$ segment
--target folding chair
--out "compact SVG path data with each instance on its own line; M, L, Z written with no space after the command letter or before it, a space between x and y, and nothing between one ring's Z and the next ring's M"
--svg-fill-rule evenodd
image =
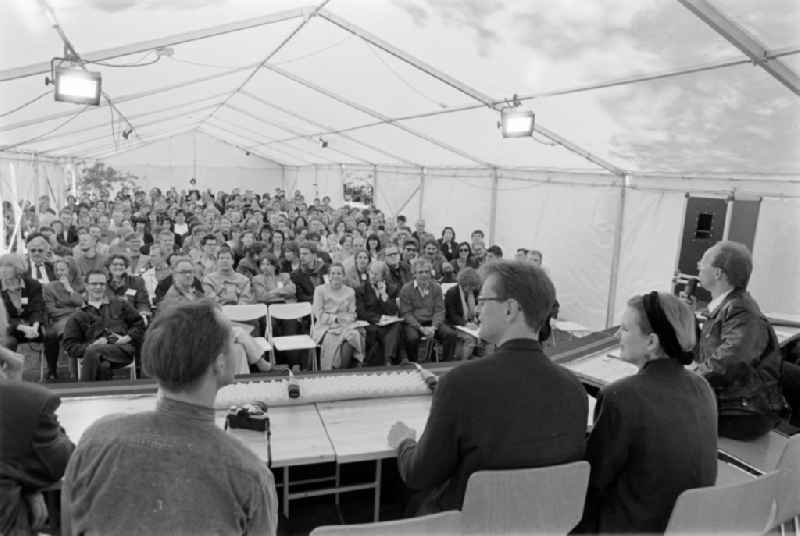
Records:
M775 499L778 481L778 472L773 472L743 483L725 486L704 487L685 491L678 497L666 529L666 534L724 534L728 533L747 534L765 534L773 524L776 512L776 503Z
M269 327L268 308L265 304L257 304L227 305L222 307L223 314L232 321L237 322L247 322L263 318ZM270 362L274 368L275 362L275 358L272 345L267 341L266 337L258 336L253 339L261 346L265 353L269 353L270 358ZM270 330L267 326L265 333Z
M311 532L310 536L350 536L367 535L371 536L430 535L452 535L461 533L461 512L453 510L430 515L405 519L364 524L350 525L326 526L318 527Z
M318 370L317 354L316 350L318 345L310 335L314 330L315 322L310 302L299 302L297 303L273 304L268 306L267 325L267 332L268 342L276 351L286 351L309 350L312 360L312 371ZM272 320L299 320L307 316L310 316L310 329L309 334L305 334L277 337L272 335Z
M68 358L70 361L70 368L74 378L75 378L77 382L81 380L81 371L82 369L77 359L72 358L68 356ZM137 378L136 371L136 358L129 364L120 368L124 369L127 368L130 372L130 377L131 383L135 382Z
M581 520L591 467L585 460L561 465L537 468L494 471L480 471L472 474L468 482L462 509L462 521L465 534L567 534Z
M787 444L775 469L779 472L776 496L777 504L777 509L775 525L781 527L782 533L793 524L795 536L800 534L800 435L794 435ZM787 529L784 533L790 533Z
M23 340L18 343L17 349L21 351L20 347L23 345L27 345L30 351L38 355L40 363L40 375L39 382L43 384L45 377L45 367L44 344L41 342L35 342Z

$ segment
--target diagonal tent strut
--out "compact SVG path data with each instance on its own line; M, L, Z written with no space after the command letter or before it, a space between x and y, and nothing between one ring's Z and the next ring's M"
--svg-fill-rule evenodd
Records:
M397 48L375 35L325 10L321 10L318 15L339 27L361 38L414 67L493 109L498 110L497 100L455 79L415 57ZM560 136L553 136L553 132L536 124L535 130L552 141L579 155L593 163L620 177L625 177L625 171L621 168L584 149ZM273 65L265 67L273 69Z
M314 9L309 15L304 17L300 24L265 57L251 72L230 94L210 115L208 119L213 118L216 113L223 107L253 79L262 67L266 64L295 36L305 27L312 17L316 15L331 0L324 0L321 4Z
M425 134L417 130L407 126L393 122L390 118L372 109L345 98L310 81L304 79L294 74L274 65L267 64L264 67L288 79L324 95L345 105L377 119L384 123L404 131L429 143L485 167L495 167L494 165L483 161L459 149Z
M800 96L800 77L780 59L770 59L768 55L769 51L758 39L721 12L707 0L678 0L681 4L751 59L754 63L766 71L795 94Z
M285 144L281 147L272 147L266 148L266 144L257 140L264 138L274 140L274 138L267 137L260 133L236 123L223 119L220 117L215 117L204 126L209 127L213 127L222 130L221 125L234 129L234 135L238 138L248 141L251 145L242 146L243 152L255 152L255 149L264 147L266 150L282 154L309 164L314 164L306 159L307 154L291 145ZM292 153L294 151L302 156ZM246 137L242 133L248 134Z
M107 60L199 40L285 21L305 16L313 7L309 6L274 13L263 16L167 36L151 40L138 42L118 47L100 50L83 55L83 60L90 63ZM50 62L41 62L34 64L0 71L0 82L42 74L50 73Z
M101 146L97 145L86 149L85 153L75 156L81 159L102 159L110 156L114 156L148 146L163 140L168 139L182 135L192 131L197 126L192 124L181 127L180 129L167 131L167 132L146 137L122 149L110 148L106 145Z
M215 140L238 150L244 150L244 148L239 145L228 140L221 136L209 132L203 128L198 127L196 131L204 134ZM268 157L256 151L249 151L255 156L263 160L281 167L286 167L290 164L279 161L271 157Z
M280 106L270 102L250 92L244 90L240 93L264 105L282 112L290 116L315 126L315 127L331 131L333 127L318 122ZM346 134L342 134L341 137L353 143L357 144L394 159L409 166L423 167L421 164L407 160L401 156L391 153L371 144L364 142Z

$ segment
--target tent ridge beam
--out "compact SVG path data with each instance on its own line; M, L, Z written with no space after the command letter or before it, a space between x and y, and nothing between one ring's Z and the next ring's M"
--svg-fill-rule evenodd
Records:
M235 137L253 143L253 145L242 147L246 151L251 151L251 152L257 148L256 140L217 124L218 118L214 118L211 122L204 123L203 127L210 127L219 130ZM286 148L282 149L276 148L271 148L272 151L282 153L296 160L298 160L304 163L303 165L310 165L315 163L302 157L291 153L294 151L301 152L300 150L288 144ZM335 163L332 159L326 161L332 164ZM289 151L286 149L293 149Z
M208 132L201 128L199 131L200 132L220 142L236 149L242 150L244 148L218 135ZM286 163L272 159L261 154L255 151L251 151L252 154L261 159L268 162L279 166L283 168L287 165Z
M284 124L268 120L230 104L224 106L245 116L246 116L289 133L308 143L314 144L316 147L316 142L312 141L312 137L301 133ZM329 147L330 150L364 164L374 165L374 163L355 156L343 151ZM322 159L335 163L335 160L331 160L327 158ZM258 147L261 145L255 145L252 147Z
M318 122L268 101L243 89L241 93L246 96L269 107L276 109L286 114L301 120L322 129L331 130L333 127ZM347 140L394 159L407 165L416 166L421 166L421 164L409 161L402 157L389 152L366 142L345 134L338 135Z
M103 61L160 48L194 41L280 22L306 16L309 7L303 7L278 12L267 15L172 35L156 39L138 42L117 47L105 49L84 54L82 58L88 62ZM34 64L0 71L0 81L6 81L50 72L50 62L42 62Z
M372 109L352 101L336 93L326 89L310 81L304 79L286 70L271 64L266 64L264 67L278 74L303 86L322 94L347 106L379 120L394 127L402 130L429 143L459 156L465 159L485 167L492 167L492 164L483 161L457 148L437 139L431 137L410 127L395 123L392 119Z
M720 35L751 59L753 63L762 68L795 94L800 96L800 78L795 72L779 59L770 59L767 47L758 39L719 10L708 0L678 0L681 4Z

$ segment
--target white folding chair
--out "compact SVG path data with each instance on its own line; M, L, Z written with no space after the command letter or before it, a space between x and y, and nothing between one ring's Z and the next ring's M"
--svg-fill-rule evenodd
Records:
M44 344L40 342L34 342L23 340L18 343L18 350L22 353L19 347L23 345L27 345L30 351L38 355L39 360L40 364L40 375L39 382L43 384L45 377L45 367Z
M311 531L310 536L356 536L360 535L379 536L444 535L461 534L461 512L453 510L430 515L406 519L355 525L321 526Z
M318 345L310 335L314 331L315 323L310 302L299 302L297 303L273 304L268 306L267 324L268 342L276 351L291 351L306 350L310 353L312 364L312 370L316 371L318 367L316 352ZM272 320L299 320L306 317L310 316L310 329L309 334L304 334L276 337L272 335Z
M223 314L232 321L237 322L249 322L263 318L269 327L268 309L266 305L260 303L258 304L226 305L222 307ZM270 354L270 362L274 367L275 363L275 358L272 345L267 341L266 337L258 336L253 338L265 352ZM263 336L270 330L268 326Z
M589 463L585 460L561 465L537 468L494 471L480 471L472 474L468 482L462 509L462 521L465 534L566 534L577 525L582 516L590 471Z
M666 529L666 534L725 534L729 533L761 535L767 532L774 522L776 510L776 503L775 499L778 481L778 472L773 472L743 483L726 486L704 487L685 491L678 497Z
M793 523L795 536L800 534L800 435L794 435L787 444L775 469L779 472L776 496L777 503L776 526L780 526L783 532L785 523L789 528Z

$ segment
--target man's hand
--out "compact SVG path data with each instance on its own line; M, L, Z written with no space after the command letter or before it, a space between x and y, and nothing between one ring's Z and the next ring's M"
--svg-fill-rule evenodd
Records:
M397 421L390 429L387 436L387 442L391 448L396 449L403 440L408 439L416 440L416 431L401 421Z
M33 339L38 337L38 328L35 326L23 324L17 325L17 331L21 332L25 337L27 339Z
M101 337L90 343L90 345L88 346L101 345L108 344L108 341L106 337Z
M132 340L132 339L129 335L125 335L123 336L117 336L117 340L116 340L115 344L120 345L125 344L129 344Z
M24 496L28 506L28 510L30 514L30 525L33 530L43 528L48 518L48 510L41 491Z
M421 326L421 331L426 337L430 337L434 336L436 330L435 327L431 326L423 326L422 328Z

